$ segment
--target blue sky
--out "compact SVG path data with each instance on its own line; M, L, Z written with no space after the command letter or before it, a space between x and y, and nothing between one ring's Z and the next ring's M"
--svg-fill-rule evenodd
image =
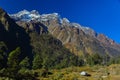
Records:
M93 29L99 33L102 33L106 35L111 38L117 42L120 42L120 36L119 38L120 28L120 0L0 0L0 7L1 7L9 13L15 13L21 10L25 9L30 10L34 10L32 9L38 10L41 14L44 13L51 13L56 12L60 14L62 16L60 17L65 17L69 19L72 22L76 22L84 26L88 26Z

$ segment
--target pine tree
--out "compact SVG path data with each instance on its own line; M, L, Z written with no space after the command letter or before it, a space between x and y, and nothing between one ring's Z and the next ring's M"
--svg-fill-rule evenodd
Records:
M41 59L40 55L35 55L34 57L33 64L32 68L34 69L38 69L42 68L42 57Z
M7 71L7 75L12 78L17 78L18 74L18 72L20 69L19 65L20 61L20 56L21 52L20 47L17 47L16 49L11 52L10 53L8 57L8 63L7 61L8 66Z
M26 57L19 63L21 64L19 64L22 69L30 69L30 66L29 59L30 58Z

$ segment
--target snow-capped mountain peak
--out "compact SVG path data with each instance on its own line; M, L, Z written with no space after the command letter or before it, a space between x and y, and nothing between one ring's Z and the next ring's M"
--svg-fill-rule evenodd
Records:
M15 14L11 14L10 16L17 21L20 21L18 20L23 21L29 21L40 18L40 16L39 12L35 11L37 10L30 11L32 12L25 10L23 10Z
M15 14L12 14L10 15L14 20L19 21L24 21L28 22L33 20L37 21L41 21L39 22L43 21L44 22L54 20L58 20L60 24L61 22L61 25L65 25L74 27L78 28L82 30L87 34L93 34L94 37L95 31L88 27L84 27L77 23L72 23L66 18L61 18L59 14L57 13L43 14L40 15L38 11L34 10L30 11L26 10L22 10L24 11L21 11Z
M70 22L67 18L63 18L62 21L63 22L70 23Z
M41 17L42 22L43 21L56 19L60 18L59 14L57 13L52 13L50 14L42 14Z
M22 11L21 11L15 14L10 14L10 15L14 20L19 21L27 21L28 22L32 20L45 21L53 19L61 18L60 17L58 13L44 14L40 15L38 11L34 10L30 11L24 10Z
M20 16L25 14L29 14L30 12L24 9L24 10L17 13L18 14L14 14L12 15Z
M40 15L38 11L37 10L33 10L29 13L33 14Z

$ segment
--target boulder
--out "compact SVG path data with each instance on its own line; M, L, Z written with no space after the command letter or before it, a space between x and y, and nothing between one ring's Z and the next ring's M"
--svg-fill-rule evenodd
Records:
M80 75L85 76L87 75L87 72L83 71L80 73Z
M91 75L84 71L83 71L79 74L82 76L91 76Z

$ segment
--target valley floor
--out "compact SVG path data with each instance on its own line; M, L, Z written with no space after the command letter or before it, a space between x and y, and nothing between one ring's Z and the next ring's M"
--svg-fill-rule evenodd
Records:
M35 75L37 80L120 80L120 64L113 64L109 66L98 66L100 65L92 66L76 67L70 67L62 69L58 69L46 70L45 69L33 70L31 71L30 69L30 72L35 73L37 73L33 75ZM84 76L83 76L80 74L83 70L84 71L88 73L90 75ZM0 80L9 80L5 78L4 78L0 78ZM34 80L32 79L26 79L29 80Z
M37 78L40 80L120 80L120 65L116 64L108 66L97 66L89 67L91 66L79 67L71 67L58 70L49 70L49 73L47 75L43 77L43 75L41 75L42 70L37 70L34 72L38 72L39 77ZM88 76L81 76L80 73L81 72L84 71L88 73L90 75Z

